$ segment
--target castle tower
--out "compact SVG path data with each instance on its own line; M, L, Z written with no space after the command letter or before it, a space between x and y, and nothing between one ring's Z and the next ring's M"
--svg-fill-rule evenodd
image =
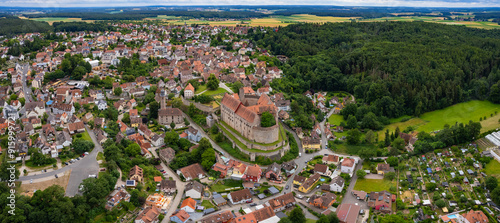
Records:
M166 109L166 102L165 98L166 94L164 89L162 89L160 94L160 98L161 102L160 101L161 107L161 109Z

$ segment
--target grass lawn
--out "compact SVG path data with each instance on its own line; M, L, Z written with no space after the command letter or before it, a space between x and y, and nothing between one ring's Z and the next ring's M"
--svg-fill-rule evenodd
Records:
M342 115L337 114L333 114L328 118L328 122L333 125L340 125L341 122L344 122L344 119Z
M203 93L203 95L206 95L210 96L218 94L221 94L227 92L226 90L222 88L218 88L217 90L208 90Z
M360 190L364 191L368 193L372 192L376 192L385 190L389 191L390 186L395 186L395 184L390 181L382 179L357 179L356 185L354 186L354 190Z
M487 175L491 175L497 178L499 178L500 176L500 163L497 161L493 159L485 166L484 171Z
M201 205L207 209L210 208L214 208L215 206L208 200L203 200L201 204Z
M103 160L104 162L104 156L102 152L98 152L97 156L97 160Z
M345 142L341 144L334 144L334 147L331 147L332 150L338 153L351 155L358 154L359 151L364 148L369 148L375 150L377 150L376 149L375 145L362 145L364 144L356 145L350 145Z
M84 131L86 132L82 133L82 138L88 141L92 142L92 140L88 132L89 131Z
M242 183L240 181L239 185L231 184L224 184L224 185L219 183L212 185L211 188L214 191L219 193L222 192L229 192L235 190L243 189ZM226 190L226 189L230 189L231 190Z
M199 94L198 93L202 92L207 89L207 86L205 85L200 85L196 91L195 90L195 94Z
M431 132L443 129L445 124L453 125L456 123L468 123L470 120L478 122L481 117L488 117L480 123L486 125L480 130L483 132L500 127L500 123L498 123L498 119L500 116L500 105L485 101L474 100L472 101L456 104L443 109L425 113L418 118L413 118L404 122L397 122L389 125L379 132L379 140L383 140L387 128L392 132L398 127L402 131L411 125L418 131ZM497 115L494 114L497 110ZM490 117L492 113L494 116Z
M306 223L315 223L316 221L317 220L310 219L306 219Z

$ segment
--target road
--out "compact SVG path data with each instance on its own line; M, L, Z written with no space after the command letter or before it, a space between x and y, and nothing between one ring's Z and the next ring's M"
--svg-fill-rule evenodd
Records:
M71 174L66 190L66 196L74 196L78 191L80 183L85 179L91 174L98 174L99 168L97 161L97 156L98 152L103 152L102 148L96 139L95 134L91 130L86 127L86 131L87 130L95 145L95 148L84 158L77 162L50 172L48 172L31 176L20 176L18 181L28 182L33 179L33 180L45 178L48 180L55 178L55 174L60 174L69 170L72 170Z
M227 87L227 85L225 85L225 83L220 82L219 85L219 87L225 89L227 91L228 91L229 94L233 94L234 93L231 88Z

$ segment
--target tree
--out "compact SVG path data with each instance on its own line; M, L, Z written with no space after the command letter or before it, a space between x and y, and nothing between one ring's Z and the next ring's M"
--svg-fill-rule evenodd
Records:
M240 81L236 81L231 88L234 93L238 93L240 88L242 88L244 86Z
M446 206L446 201L445 201L441 199L440 199L436 201L435 204L437 207L442 208Z
M88 71L84 68L86 67L79 66L75 68L71 74L71 78L77 80L81 80L87 72Z
M491 193L491 197L493 202L496 204L500 204L500 187L496 187Z
M151 119L157 119L158 117L158 111L160 108L160 104L156 101L154 101L149 104L150 106L149 115Z
M317 223L330 223L328 217L326 215L322 215L319 219L319 220L315 222Z
M333 212L328 215L327 216L329 220L330 223L338 223L340 222L338 217L336 213L334 212Z
M306 221L305 215L304 214L301 208L297 207L291 211L291 212L288 218L294 223L305 223Z
M493 176L489 176L489 178L488 176L485 182L486 188L491 191L493 191L496 187L497 189L498 184L498 180L494 177Z
M355 145L359 143L361 135L361 133L358 129L354 129L347 132L347 134L346 139L348 144L353 145Z
M122 88L120 87L116 87L113 92L115 96L120 96L122 93Z
M207 87L208 89L213 90L217 90L219 86L219 81L215 76L214 74L210 74L209 79L208 77Z
M363 179L365 179L363 178L367 175L365 171L361 169L359 170L357 170L356 175L359 177L357 178Z
M366 142L371 144L372 143L373 143L376 137L376 136L373 130L369 130L365 135L365 140Z
M203 152L202 157L201 166L206 170L210 170L210 169L215 163L216 159L215 154L215 150L214 152L213 148L208 148Z
M357 120L355 116L353 115L349 115L349 116L347 120L347 128L353 129L357 128Z
M140 155L141 150L140 146L136 143L132 143L134 144L131 144L127 147L125 149L126 154L130 157L134 157L138 155L139 153Z
M391 181L395 178L395 172L389 172L384 174L384 178Z
M172 147L173 149L178 148L179 137L177 133L172 129L171 131L167 132L166 132L165 136L164 141L167 145Z
M270 113L266 111L267 112L263 112L261 116L261 127L270 127L275 125L276 123L276 121L273 115Z
M364 116L361 123L361 128L375 129L379 129L380 128L380 124L377 120L377 119L376 115L372 112L370 112Z
M391 143L391 147L396 150L399 151L403 151L405 147L405 143L404 139L397 137L399 138L397 138Z
M172 121L170 124L171 129L174 129L176 125L175 122Z
M284 217L283 219L282 217L278 223L294 223L287 217Z
M386 161L389 165L390 164L391 167L395 167L398 166L399 160L397 157L391 157L393 156L389 157L388 157Z
M92 151L90 150L94 148L94 143L90 141L88 141L82 138L77 138L73 140L72 146L76 154L84 154L82 153L87 152Z

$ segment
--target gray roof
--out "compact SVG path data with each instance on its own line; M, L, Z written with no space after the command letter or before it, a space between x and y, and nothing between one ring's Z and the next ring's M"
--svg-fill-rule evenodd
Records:
M270 193L274 195L275 194L279 193L279 190L274 187L271 187L267 189L271 192Z

